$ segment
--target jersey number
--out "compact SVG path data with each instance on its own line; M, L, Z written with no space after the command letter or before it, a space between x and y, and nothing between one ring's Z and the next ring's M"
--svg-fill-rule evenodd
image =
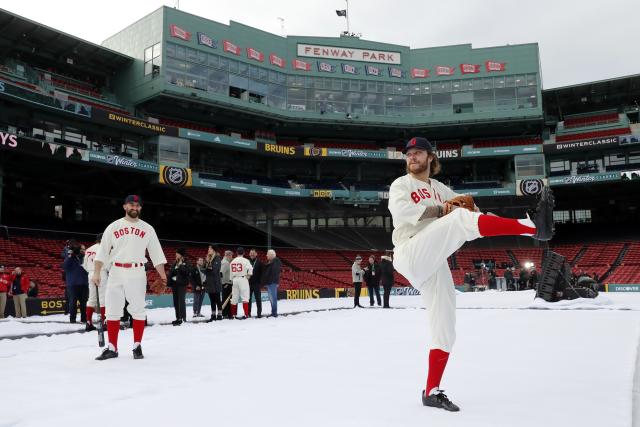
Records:
M239 263L232 263L231 266L231 271L234 272L242 272L243 270L243 265Z

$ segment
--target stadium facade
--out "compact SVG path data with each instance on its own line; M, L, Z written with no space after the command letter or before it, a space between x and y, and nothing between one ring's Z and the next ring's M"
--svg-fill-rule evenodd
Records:
M237 23L223 24L163 6L97 46L6 11L0 11L0 128L2 132L2 224L90 229L118 212L119 197L128 192L142 192L150 202L149 215L168 230L165 237L197 239L201 230L217 230L220 241L260 240L263 232L280 243L298 246L388 247L391 225L386 203L388 184L405 170L400 145L411 135L423 135L435 142L445 167L441 179L458 190L480 198L482 208L507 215L521 215L545 182L557 189L559 204L556 220L570 228L576 224L632 220L637 213L640 158L637 97L640 93L640 77L634 76L543 91L537 43L474 49L471 45L417 48L370 41L347 35L336 37L279 36Z

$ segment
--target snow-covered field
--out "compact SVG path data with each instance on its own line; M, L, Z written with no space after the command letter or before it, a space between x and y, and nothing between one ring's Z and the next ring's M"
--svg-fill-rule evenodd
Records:
M534 301L532 292L458 294L458 338L441 386L462 410L455 414L421 406L420 393L426 379L428 334L420 297L394 297L391 304L401 310L350 309L351 299L279 301L279 312L317 311L273 318L167 326L163 324L173 319L173 309L151 309L143 343L145 359L134 361L131 356L132 335L129 330L120 333L120 358L103 362L93 361L98 352L96 333L74 333L13 339L18 336L79 330L80 326L66 324L64 316L32 317L25 321L7 320L0 322L0 357L4 390L0 415L0 426L64 426L86 424L97 426L257 425L277 426L632 426L632 389L640 331L640 294L602 294L598 299L553 305Z

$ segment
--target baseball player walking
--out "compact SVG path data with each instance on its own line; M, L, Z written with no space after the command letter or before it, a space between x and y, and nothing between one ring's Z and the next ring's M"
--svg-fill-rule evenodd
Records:
M146 250L165 287L167 279L164 267L166 260L154 228L140 218L142 207L142 199L136 195L128 195L123 204L125 216L111 223L104 231L101 243L94 260L94 272L90 283L105 287L107 328L109 344L95 360L104 360L118 357L117 344L120 322L126 299L129 303L128 310L133 319L133 332L134 342L133 355L134 359L143 359L141 344L145 323L145 299L147 279L145 269L146 259L145 254ZM102 268L106 265L110 266L107 283L103 283L101 279Z
M96 286L92 284L89 287L89 295L86 310L87 325L86 330L90 331L97 329L93 324L92 317L94 312L97 311L100 313L100 320L102 323L105 319L105 293L108 276L108 271L105 265L101 270L101 274L100 281L106 286ZM83 261L83 267L91 278L94 271L94 261L102 238L102 234L98 234L96 238L96 243L87 249ZM100 303L100 307L96 307L98 299Z
M250 291L248 278L252 275L253 269L250 261L244 257L244 248L239 247L236 252L237 257L233 259L230 264L230 276L232 280L231 311L232 318L237 315L237 304L242 301L245 318L249 316L249 301Z
M458 194L432 177L440 172L440 164L431 144L426 138L416 137L408 141L403 151L406 155L406 174L393 182L390 188L388 205L392 216L394 228L392 238L395 247L393 265L414 287L420 290L427 309L431 338L427 383L422 393L422 405L440 408L450 411L458 411L459 407L450 401L439 387L455 338L455 321L456 299L453 279L447 263L447 258L467 241L483 237L505 235L521 235L544 241L550 240L553 234L553 215L554 199L548 187L544 188L538 203L535 219L510 219L482 213L475 206L471 197Z

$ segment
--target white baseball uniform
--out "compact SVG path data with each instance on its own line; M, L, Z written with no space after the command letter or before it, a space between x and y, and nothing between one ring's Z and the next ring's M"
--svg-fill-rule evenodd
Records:
M231 261L230 266L230 275L232 282L232 294L230 304L238 304L240 301L244 303L249 302L250 290L248 278L252 273L253 269L250 261L242 256L238 256Z
M106 320L119 320L123 313L125 299L129 302L128 311L134 320L145 320L145 300L147 279L145 269L146 258L145 254L147 250L154 266L167 263L154 228L143 220L130 221L123 217L113 222L105 229L99 249L94 261L100 261L105 265L109 266L109 272L106 293Z
M432 177L429 183L417 179L408 174L395 180L390 187L388 207L391 213L394 227L392 238L394 246L394 267L400 273L416 288L420 290L427 309L431 334L431 348L450 352L455 340L455 318L456 302L454 282L446 259L467 241L481 237L478 228L479 212L471 212L466 209L460 208L441 218L429 218L420 220L427 206L443 205L445 201L460 195Z
M95 308L97 307L97 296L99 296L100 303L100 307L105 307L105 299L106 285L108 278L108 265L105 264L101 270L100 281L103 286L98 286L98 292L96 292L96 287L92 284L89 285L89 294L87 306ZM88 272L88 277L91 278L94 272L94 260L100 245L98 242L87 249L85 253L82 267Z

